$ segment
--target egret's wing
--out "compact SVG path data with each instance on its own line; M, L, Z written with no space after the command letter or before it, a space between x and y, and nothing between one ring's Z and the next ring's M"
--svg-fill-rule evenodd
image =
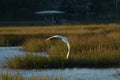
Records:
M57 35L53 36L52 36L46 39L46 41L52 39L53 38L57 38L59 36Z
M66 58L68 59L70 51L70 45L68 39L64 36L59 35L56 35L52 36L46 39L46 41L51 39L54 38L59 38L64 42L66 43L68 48L68 52Z
M61 37L61 38L65 43L69 43L68 39L64 36Z

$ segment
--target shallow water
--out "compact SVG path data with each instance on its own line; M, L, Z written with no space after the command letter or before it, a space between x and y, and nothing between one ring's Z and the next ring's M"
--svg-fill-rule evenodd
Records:
M0 47L0 61L2 61L7 58L11 58L17 56L25 56L26 54L26 52L22 50L24 49L21 47ZM48 57L48 54L44 52L45 53L32 53L35 55L44 56Z
M19 56L25 55L25 52L21 50L23 48L21 47L0 47L0 61L2 61L7 58L11 58L12 57L20 55Z
M76 68L72 69L47 69L31 70L14 70L8 69L10 70L6 69L0 69L0 72L6 72L10 71L12 73L19 72L19 74L25 77L31 78L29 77L34 76L35 76L39 78L39 77L46 76L50 78L54 78L59 77L65 78L67 80L120 80L120 75L119 73L120 69L91 69L83 68L81 69Z
M6 72L10 71L11 73L18 72L23 76L28 77L30 77L34 75L35 76L41 77L42 76L46 76L51 78L56 77L62 77L68 80L120 80L120 68L116 68L102 69L94 69L84 68L78 69L80 68L66 69L47 69L31 70L22 70L6 69L2 69L1 67L0 72L1 73L5 72L8 71ZM21 47L0 47L0 61L2 61L7 58L10 58L16 56L21 56L25 55L26 52L25 52L21 50L23 48Z

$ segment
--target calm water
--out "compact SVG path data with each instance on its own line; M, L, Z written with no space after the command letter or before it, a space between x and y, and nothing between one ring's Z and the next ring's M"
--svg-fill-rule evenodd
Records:
M47 69L31 70L22 70L4 69L1 68L0 70L1 74L3 72L10 71L12 73L16 72L16 71L20 73L21 75L26 77L30 77L34 75L39 77L42 76L47 76L51 78L56 77L62 77L68 80L120 80L120 68L103 69L92 69L84 68L80 69L82 68L78 69L80 68L68 69ZM3 61L4 59L16 56L24 56L25 54L25 52L21 50L23 48L21 47L0 47L0 61Z

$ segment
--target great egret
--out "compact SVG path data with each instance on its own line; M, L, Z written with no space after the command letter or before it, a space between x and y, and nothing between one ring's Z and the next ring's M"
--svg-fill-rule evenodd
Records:
M52 36L46 39L46 41L51 39L54 38L59 38L60 39L67 44L68 50L66 58L68 59L70 51L70 44L68 40L65 36L57 35L53 35L55 36Z

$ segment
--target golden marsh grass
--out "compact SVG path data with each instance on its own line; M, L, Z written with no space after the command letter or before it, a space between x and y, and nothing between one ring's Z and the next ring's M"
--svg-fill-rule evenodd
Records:
M76 66L78 67L82 66L89 67L119 67L120 65L120 25L118 24L101 24L99 25L71 25L53 26L45 26L43 27L37 26L13 27L1 27L0 30L0 35L4 37L5 38L0 39L1 42L5 40L9 37L8 42L10 45L9 40L13 39L13 41L19 40L18 41L26 48L23 48L27 51L38 51L42 52L46 51L52 55L52 56L48 58L44 58L40 57L43 61L49 62L51 62L45 65L48 65L51 69L51 65L54 66L53 64L56 61L50 58L55 58L58 62L54 65L58 64L62 64L59 61L58 56L59 56L63 59L64 63L63 63L65 67L72 67ZM58 34L67 36L70 42L71 46L70 59L67 60L63 58L66 56L67 49L66 45L65 45L60 41L59 40L49 41L45 43L44 40L50 36L54 35L57 34ZM42 61L38 61L39 62L35 65L39 64L42 64ZM14 62L14 63L18 63L19 59ZM21 63L24 63L24 59L26 59L27 58L23 58L23 62ZM39 66L38 68L44 68L44 66L42 67ZM33 61L33 62L37 60L35 60L31 58ZM30 64L29 61L26 63ZM21 65L19 64L13 64L16 65Z

